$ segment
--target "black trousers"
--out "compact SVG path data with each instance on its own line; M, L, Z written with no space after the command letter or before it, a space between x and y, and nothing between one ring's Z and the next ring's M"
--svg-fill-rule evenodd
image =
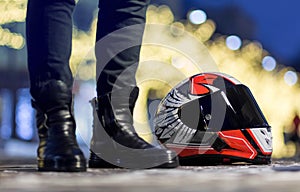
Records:
M104 95L112 91L113 87L120 88L135 86L135 74L137 67L144 28L146 11L147 6L150 0L99 0L99 8L95 50L97 61L97 72L98 76L97 85L97 92L99 96ZM73 83L73 77L69 65L72 43L72 15L75 4L74 0L29 0L26 21L26 29L28 57L28 67L30 78L30 91L33 98L38 100L39 91L41 87L50 80L63 80L71 90Z

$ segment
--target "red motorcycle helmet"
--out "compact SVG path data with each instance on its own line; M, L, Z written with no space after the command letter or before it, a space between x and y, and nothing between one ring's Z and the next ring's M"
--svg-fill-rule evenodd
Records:
M268 164L271 162L272 146L272 140L271 129L258 105L248 87L244 85L234 78L228 75L221 73L202 73L193 76L183 81L171 90L163 100L159 104L154 120L155 133L160 143L177 152L180 160L181 165L202 165L225 164L230 164L239 162L257 164Z

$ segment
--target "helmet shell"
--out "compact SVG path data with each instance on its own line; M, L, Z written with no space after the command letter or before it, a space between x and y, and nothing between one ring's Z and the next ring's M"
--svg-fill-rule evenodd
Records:
M239 162L244 162L258 164L266 164L270 163L272 151L272 139L271 128L248 87L229 75L221 73L201 73L186 79L173 88L159 104L154 120L155 133L159 141L167 147L177 152L182 165L219 164L225 164Z

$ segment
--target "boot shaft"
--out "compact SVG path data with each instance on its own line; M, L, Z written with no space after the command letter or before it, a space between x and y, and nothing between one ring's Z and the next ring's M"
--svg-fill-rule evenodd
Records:
M72 91L71 87L68 87L67 84L60 80L50 80L48 81L40 84L38 88L32 89L31 87L31 94L33 98L35 105L45 114L51 113L51 111L60 110L60 109L71 110L72 102Z
M138 97L139 91L138 87L134 87L131 89L127 89L117 90L104 96L98 97L95 104L99 119L102 125L110 136L113 136L120 131L124 131L131 135L135 133L133 126L133 112L136 101ZM127 90L131 90L130 92Z

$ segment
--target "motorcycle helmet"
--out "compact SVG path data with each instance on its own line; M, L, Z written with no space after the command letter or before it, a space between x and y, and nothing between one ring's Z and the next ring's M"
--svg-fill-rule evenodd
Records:
M177 152L181 165L203 165L243 163L262 164L267 164L271 162L272 146L272 141L271 128L259 107L248 87L229 75L221 73L202 73L193 76L183 81L172 89L161 101L155 115L154 122L155 134L160 142L168 148Z

